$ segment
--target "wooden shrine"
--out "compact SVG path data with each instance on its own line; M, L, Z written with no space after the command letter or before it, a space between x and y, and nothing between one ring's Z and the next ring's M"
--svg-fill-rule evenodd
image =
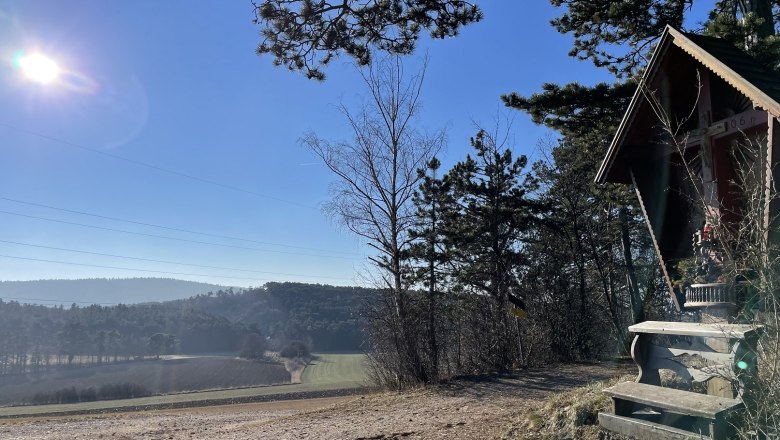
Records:
M654 53L596 177L598 183L614 182L634 185L670 292L678 308L703 306L697 303L733 303L738 300L727 292L719 297L715 289L691 291L688 298L673 286L677 262L693 256L692 239L706 233L706 228L739 221L740 195L733 185L741 156L735 149L746 140L768 143L766 164L774 165L780 157L780 76L759 64L756 60L728 42L714 38L682 33L668 26ZM674 139L663 129L658 112L675 121L683 122ZM707 206L706 212L690 202L700 194ZM779 208L768 205L764 215L767 223ZM759 173L768 185L772 176L763 169ZM690 181L686 166L697 175L699 181ZM775 241L778 237L766 237Z
M613 412L599 414L600 423L607 429L639 438L730 438L730 416L744 406L745 377L754 374L751 349L761 329L749 323L732 323L744 303L745 289L740 288L739 280L729 280L719 273L713 230L739 224L747 204L738 182L768 188L779 178L777 163L780 159L780 76L729 42L715 38L684 33L667 26L655 50L598 173L596 182L633 184L670 293L678 310L700 310L702 323L647 322L628 327L635 336L631 353L641 372L636 382L620 384L605 391L613 398ZM660 387L659 369L669 369L690 382L706 382L707 394ZM764 239L777 243L776 225L769 225L780 208L770 201L768 189L759 201L761 219L769 232ZM674 286L681 274L680 263L695 257L703 262L697 282ZM752 182L743 182L745 169L750 169Z

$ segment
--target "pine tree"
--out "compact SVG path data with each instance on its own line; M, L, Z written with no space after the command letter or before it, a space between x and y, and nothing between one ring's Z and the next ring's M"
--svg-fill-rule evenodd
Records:
M441 288L447 275L445 266L449 261L451 251L447 237L447 232L450 227L453 204L450 181L437 177L441 163L435 156L426 164L426 168L418 170L421 182L413 197L413 202L416 208L416 221L409 234L414 241L409 250L410 258L419 264L414 277L427 288L427 301L424 306L425 318L425 330L427 342L427 355L430 365L430 381L438 381L440 374L440 364L439 360L440 344L438 334L440 330L437 317L441 315L439 297L443 295Z
M519 272L527 260L521 241L532 223L536 220L537 204L531 200L530 195L537 187L536 182L529 173L524 173L527 162L525 155L514 159L510 149L503 150L496 136L481 129L471 141L476 157L468 155L465 160L455 165L446 178L451 180L458 207L449 234L453 243L455 267L454 275L459 282L477 294L490 296L495 301L494 318L493 349L489 356L495 368L507 369L522 355L513 341L520 342L516 326L511 325L513 321L509 308L511 300L517 294Z
M255 23L260 25L263 39L257 48L257 53L274 55L274 65L282 65L291 70L304 72L309 78L321 80L326 78L322 69L335 57L342 53L350 56L361 66L370 65L372 58L372 50L376 49L391 54L409 54L413 52L421 31L429 30L432 38L443 38L456 35L461 27L480 20L483 14L477 5L464 0L413 0L388 2L383 0L348 0L332 3L327 0L262 0L254 3Z

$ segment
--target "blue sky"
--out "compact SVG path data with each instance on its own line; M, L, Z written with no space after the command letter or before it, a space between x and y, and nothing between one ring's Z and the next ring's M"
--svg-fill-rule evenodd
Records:
M0 1L0 280L107 277L168 276L235 286L261 285L268 280L359 284L368 248L319 211L334 177L297 141L308 129L329 140L349 140L349 129L334 106L342 102L353 108L360 103L360 78L347 57L333 62L323 84L273 66L271 58L254 54L259 37L250 2L162 1ZM514 153L533 155L539 141L550 134L520 112L503 110L499 95L514 91L530 95L544 82L597 82L611 79L607 72L567 56L572 37L558 34L547 22L559 13L548 2L484 1L485 20L463 29L458 38L421 42L417 54L406 60L413 69L427 50L430 59L419 127L429 129L448 128L448 149L441 156L446 167L465 156L476 122L491 125L498 114L513 118ZM16 53L45 52L69 72L61 83L42 86L24 80L11 62ZM74 146L80 146L236 188L242 192L136 164ZM241 271L128 259L58 250L51 247L172 262L237 269ZM41 205L174 228L164 229L48 208ZM233 237L243 240L187 233L176 229ZM87 228L73 223L126 231ZM111 267L68 265L61 262Z

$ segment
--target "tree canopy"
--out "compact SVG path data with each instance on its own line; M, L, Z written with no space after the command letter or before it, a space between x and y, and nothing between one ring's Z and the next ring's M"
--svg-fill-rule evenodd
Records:
M325 78L324 68L336 55L347 54L361 66L370 64L373 50L403 55L413 53L422 31L427 30L434 39L457 35L461 28L482 19L484 15L477 2L458 0L381 0L332 2L327 0L264 0L253 2L255 21L261 28L262 39L257 48L258 54L272 54L274 63L305 74L310 78L321 80ZM561 14L550 23L559 33L573 35L573 43L569 55L584 60L590 59L597 67L605 67L620 79L628 79L640 71L659 36L667 24L682 29L694 8L695 0L626 0L618 2L607 0L549 0L552 5L561 9ZM773 66L777 65L780 42L775 36L775 26L780 16L780 0L719 0L708 14L708 22L688 24L692 28L684 30L718 36L746 48L755 56Z
M409 54L413 52L421 32L427 29L433 38L443 38L456 35L462 26L478 21L482 18L482 12L476 4L461 0L371 0L367 1L347 0L336 2L325 0L263 0L254 3L255 23L260 25L263 39L257 48L257 54L270 54L274 56L274 63L295 71L301 71L311 78L321 80L325 78L323 68L336 56L342 53L349 55L361 66L369 65L373 48L393 54Z

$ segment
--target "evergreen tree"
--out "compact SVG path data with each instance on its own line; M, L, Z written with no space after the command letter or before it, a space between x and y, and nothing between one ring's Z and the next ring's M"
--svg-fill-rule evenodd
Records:
M425 316L425 331L427 342L427 356L430 366L429 380L437 382L440 375L440 365L439 360L440 344L438 335L441 329L437 317L441 315L442 303L437 299L443 295L441 288L447 275L444 265L448 263L450 251L447 232L451 225L451 213L453 201L451 195L451 186L449 181L437 177L441 163L435 156L426 164L426 168L418 170L418 174L422 180L412 199L416 209L415 223L410 231L410 236L414 240L409 251L411 259L419 263L415 273L416 279L427 289L427 301L423 307Z
M548 292L544 302L532 304L534 312L548 327L559 329L552 336L555 354L560 358L571 359L595 356L604 351L627 350L628 341L625 326L643 319L646 302L656 293L657 271L638 270L634 262L638 257L644 263L654 261L646 231L633 191L629 187L612 185L602 186L594 183L595 173L636 87L633 82L611 84L602 83L589 87L574 82L566 85L544 84L542 92L525 97L513 93L502 97L506 105L529 113L535 122L556 130L562 137L550 146L548 159L536 167L543 186L541 197L545 203L555 208L545 222L535 230L531 253L537 256L524 285L530 289ZM560 279L561 272L567 274L567 279Z
M454 275L460 283L479 295L486 295L495 301L495 306L490 324L494 326L489 357L495 368L507 369L523 354L518 350L519 336L509 307L511 300L517 296L519 274L527 259L521 241L536 218L537 204L529 198L537 186L536 181L524 171L528 160L524 155L514 159L510 149L502 150L503 146L495 135L480 130L471 141L476 157L468 155L465 160L455 165L446 178L451 180L458 207L449 234L453 243L455 267Z
M261 25L263 39L257 48L258 54L270 54L274 56L274 64L284 66L291 70L302 71L310 78L322 80L325 76L322 70L334 57L342 53L349 55L362 67L371 63L371 50L376 49L393 54L412 54L422 29L429 30L433 39L457 35L460 27L480 20L482 16L480 9L473 3L461 0L413 0L399 1L371 0L367 1L347 0L333 3L327 0L262 0L254 3L255 23Z

